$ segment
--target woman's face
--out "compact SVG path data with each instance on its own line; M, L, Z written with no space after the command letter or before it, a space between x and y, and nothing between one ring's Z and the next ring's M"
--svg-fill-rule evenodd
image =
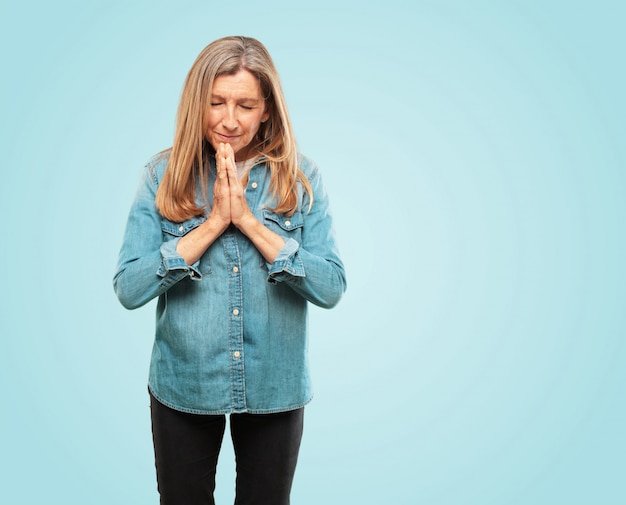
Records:
M268 120L269 114L265 109L265 101L262 96L259 81L254 75L245 70L241 70L234 75L222 75L215 78L210 99L206 137L216 151L220 143L226 143L231 144L237 161L242 161L254 155L249 145L259 129L261 122Z

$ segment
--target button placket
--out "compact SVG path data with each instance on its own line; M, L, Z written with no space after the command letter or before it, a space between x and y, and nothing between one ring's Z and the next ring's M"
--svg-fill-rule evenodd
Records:
M239 275L241 262L240 249L236 231L231 229L222 235L222 239L227 262L225 268L230 272L228 284L229 307L230 314L229 321L229 336L230 368L232 408L236 411L246 410L245 392L246 388L243 354L244 350L242 309L243 297L243 278Z

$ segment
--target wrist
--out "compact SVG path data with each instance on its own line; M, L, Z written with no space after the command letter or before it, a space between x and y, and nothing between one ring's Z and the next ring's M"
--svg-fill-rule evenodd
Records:
M250 210L236 220L237 221L233 220L233 224L243 233L246 235L250 234L256 225L260 224L260 223Z
M211 228L216 231L219 235L227 229L230 224L230 220L226 219L222 216L216 213L211 212L207 220L204 224L207 228Z

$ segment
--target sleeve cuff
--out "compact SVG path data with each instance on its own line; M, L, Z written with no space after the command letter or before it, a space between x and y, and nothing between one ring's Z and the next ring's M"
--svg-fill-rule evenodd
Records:
M273 263L267 264L268 268L268 281L274 283L283 281L287 276L300 277L304 277L305 273L304 266L301 259L298 255L299 243L290 237L279 252Z
M164 278L169 273L175 271L189 275L194 280L202 280L202 275L199 270L199 260L190 266L185 261L176 251L176 247L180 238L176 238L174 239L163 243L160 248L162 259L157 275Z

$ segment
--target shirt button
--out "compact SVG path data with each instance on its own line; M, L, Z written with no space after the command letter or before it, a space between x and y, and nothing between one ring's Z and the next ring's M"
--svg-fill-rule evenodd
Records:
M236 273L240 272L239 271L238 267L236 266L233 267L233 272Z
M239 351L235 351L234 354L233 354L236 359L239 359L241 355Z
M256 182L252 182L251 185L252 188L255 189L259 186L258 185Z
M178 229L181 233L184 229L183 225L180 225Z
M234 309L233 311L233 315L236 316L240 315L239 314L239 310L238 309Z
M288 220L286 221L285 222L285 226L290 226L291 224L292 223Z

